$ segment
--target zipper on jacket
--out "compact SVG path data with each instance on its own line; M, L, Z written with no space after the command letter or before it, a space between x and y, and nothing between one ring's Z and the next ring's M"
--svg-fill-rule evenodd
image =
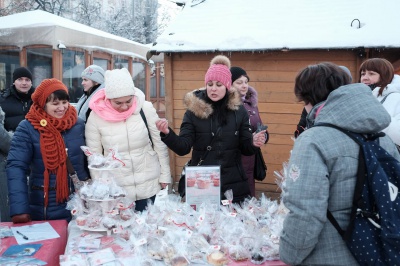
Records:
M67 167L67 180L69 184L69 194L70 196L73 192L72 187L72 179L68 170L68 165ZM67 147L65 148L67 159L68 161L68 156L69 156L68 152L68 148ZM65 144L65 139L64 142ZM64 137L63 138L64 140ZM67 162L66 163L67 165ZM72 165L72 162L71 163Z
M23 110L23 112L25 112L28 106L28 103L23 101L21 101L23 105L22 104Z
M127 139L128 152L132 167L134 167L135 164L134 163L132 159L130 146L129 137L129 133L127 125L127 119L124 120L124 121L126 129L127 135L128 136ZM137 197L137 194L135 178L133 178L133 182L135 189L135 193ZM143 155L145 156L144 160L146 160L146 154ZM135 173L133 172L132 174L134 175Z
M47 220L47 208L44 203L43 214L43 220ZM44 190L44 202L46 197L46 192Z
M67 180L69 184L69 195L73 194L74 190L73 192L72 185L73 185L72 178L71 179L70 174L68 170L68 165L67 167ZM63 131L62 133L62 137L65 145L65 149L67 158L67 160L69 156L68 151L68 150L65 139L65 135L66 131ZM66 161L65 163L67 163ZM72 165L72 162L71 163Z

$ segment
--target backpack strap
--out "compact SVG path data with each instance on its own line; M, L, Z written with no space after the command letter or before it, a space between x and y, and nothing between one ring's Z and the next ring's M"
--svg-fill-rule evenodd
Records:
M154 144L152 140L152 139L148 125L147 120L144 113L143 109L141 109L140 112L140 114L146 126L148 133L149 139L150 139L153 150L154 150Z
M332 224L345 241L349 240L352 234L354 227L354 222L356 218L358 210L362 209L363 203L362 198L362 194L364 186L366 174L366 167L363 149L362 141L355 136L358 135L365 140L366 138L360 134L358 134L328 123L317 123L312 127L318 126L322 126L334 128L342 132L354 140L356 143L360 145L359 158L358 157L359 164L358 164L356 184L355 186L349 224L346 230L342 229L333 215L328 209L327 214L328 219ZM379 134L375 134L376 137Z

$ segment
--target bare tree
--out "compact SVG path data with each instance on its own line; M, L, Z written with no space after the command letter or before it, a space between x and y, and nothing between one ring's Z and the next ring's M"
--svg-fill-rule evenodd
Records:
M70 11L68 7L69 1L61 0L49 0L43 1L45 0L15 0L11 1L9 5L3 9L0 10L0 15L7 15L24 12L34 10L41 10L60 16L67 15Z
M35 9L39 9L59 16L63 16L64 13L68 13L69 12L68 7L68 2L70 1L60 0L49 0L45 1L41 0L34 0L36 7Z
M143 43L151 43L155 41L158 35L158 11L159 5L157 0L147 0L149 1L144 1L145 5L144 19L145 37L145 42Z
M89 26L98 28L101 27L101 22L100 24L99 19L101 16L101 4L99 1L93 0L78 0L77 3L76 7L74 9L74 14L72 18L75 21Z
M132 25L132 15L127 8L123 7L119 7L121 8L111 8L111 10L105 18L105 22L103 26L103 30L113 34L116 35L133 40L134 39L130 38L136 29L136 27Z

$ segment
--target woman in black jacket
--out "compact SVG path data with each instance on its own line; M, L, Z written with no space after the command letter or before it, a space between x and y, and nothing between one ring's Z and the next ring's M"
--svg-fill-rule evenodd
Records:
M210 143L213 136L215 137L212 147L201 165L221 165L221 199L225 199L224 193L232 188L233 196L233 202L240 202L250 195L248 180L242 166L241 155L253 155L257 149L265 143L265 130L253 135L250 130L249 117L243 105L238 92L231 87L230 61L226 56L218 55L212 59L210 66L205 76L205 88L190 92L184 97L184 102L187 107L180 129L179 137L169 126L167 120L161 119L156 123L165 144L180 156L187 155L192 149L191 166L197 166Z

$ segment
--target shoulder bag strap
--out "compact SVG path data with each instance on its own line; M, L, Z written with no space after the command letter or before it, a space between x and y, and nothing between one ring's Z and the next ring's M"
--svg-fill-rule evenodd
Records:
M387 94L380 102L382 104L386 101L387 97L391 94L395 92L391 92Z
M215 140L215 138L219 133L221 129L221 127L218 127L217 131L213 136L211 140L209 145L207 146L206 151L200 159L199 164L198 162L197 166L200 166L207 156L209 152L212 148L212 146Z
M140 114L146 126L148 133L148 135L152 145L153 150L154 148L154 143L153 143L149 128L147 123L147 119L146 119L143 109L141 109L140 112Z
M76 174L76 172L70 160L68 154L67 156L66 163L68 174L71 176L75 174Z

